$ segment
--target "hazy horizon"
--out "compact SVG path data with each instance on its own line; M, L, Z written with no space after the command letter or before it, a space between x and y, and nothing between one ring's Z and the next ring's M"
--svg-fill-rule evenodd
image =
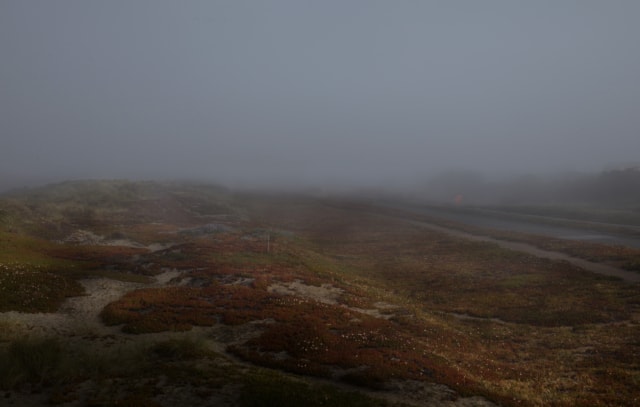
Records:
M523 4L506 1L389 2L377 1L237 1L132 1L89 2L87 1L5 1L0 4L0 96L0 189L68 179L105 178L157 179L178 178L209 180L228 185L269 186L375 186L411 183L450 169L472 170L490 176L563 172L595 172L625 163L640 161L640 54L638 50L640 3L627 1L540 1Z

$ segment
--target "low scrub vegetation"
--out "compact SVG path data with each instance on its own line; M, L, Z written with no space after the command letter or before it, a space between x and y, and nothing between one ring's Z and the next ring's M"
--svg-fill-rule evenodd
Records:
M639 403L640 335L640 287L595 275L563 262L554 262L503 249L491 244L466 241L367 212L361 206L313 200L239 196L235 209L228 199L214 200L222 192L181 189L160 196L148 185L125 195L125 184L108 187L105 193L123 196L103 205L93 222L92 233L135 242L131 246L47 241L35 228L31 235L5 230L0 237L8 243L0 251L0 311L54 312L66 297L82 294L81 278L110 275L129 281L148 282L154 276L168 276L167 281L132 290L107 305L99 315L104 323L128 334L162 334L162 340L144 341L150 335L126 336L136 346L117 345L100 354L55 338L11 338L0 345L1 359L7 361L0 382L3 389L19 389L25 386L59 386L58 401L81 396L63 388L88 380L118 387L134 376L138 387L117 398L95 393L95 403L162 405L157 383L169 379L177 386L203 387L202 394L233 387L238 405L390 405L358 394L291 378L274 370L387 392L394 383L437 383L449 386L451 400L462 395L479 395L502 405L633 405ZM211 350L212 338L202 334L223 327L250 332L215 345L254 367L239 368L233 361ZM159 210L139 219L137 210L167 203L168 213L158 222ZM200 332L200 339L189 339L190 331ZM142 196L162 203L138 202ZM48 202L43 197L31 210ZM63 216L60 225L72 223ZM64 198L55 205L69 205Z
M84 290L78 282L60 273L43 269L42 267L17 263L0 264L0 312L5 311L17 310L25 312L55 312L64 300L68 297L80 295Z
M385 401L368 397L359 393L339 390L332 386L325 385L323 386L313 385L300 381L293 381L278 375L255 374L246 378L244 386L238 404L243 407L296 407L300 406L317 407L323 406L348 407L384 407L388 406L403 407L399 404L391 404Z

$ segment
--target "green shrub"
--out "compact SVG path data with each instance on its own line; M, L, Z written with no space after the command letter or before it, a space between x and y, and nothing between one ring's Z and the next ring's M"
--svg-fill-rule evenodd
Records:
M33 338L25 337L17 340L13 341L3 353L1 358L3 363L0 368L0 387L7 389L13 388L25 383L44 384L50 383L53 379L59 373L62 356L62 348L57 340L50 338Z
M297 407L301 406L310 407L330 406L335 407L376 407L389 406L386 402L368 397L360 393L341 390L331 386L312 386L306 383L289 380L276 374L272 375L257 375L249 378L245 383L238 404L243 407Z

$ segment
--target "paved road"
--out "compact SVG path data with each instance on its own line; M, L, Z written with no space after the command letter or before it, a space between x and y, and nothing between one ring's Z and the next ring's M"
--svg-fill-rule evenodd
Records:
M507 218L488 213L484 215L480 212L475 213L452 210L430 206L423 206L408 204L389 205L390 206L419 214L436 217L480 227L542 235L565 239L589 241L613 245L621 245L640 249L640 237L608 231L603 232L601 227L610 226L614 231L616 227L625 227L617 225L598 224L599 228L589 229L587 221L583 227L557 226L535 221L535 217L525 217L529 220L520 219L511 217Z
M631 283L640 283L640 273L633 272L604 264L589 261L558 252L543 250L529 244L509 241L497 239L482 235L477 235L433 224L426 221L422 221L404 218L400 215L378 215L380 216L403 220L414 225L445 233L454 236L472 240L494 243L503 248L522 252L543 258L566 261L588 271L603 275L616 277Z

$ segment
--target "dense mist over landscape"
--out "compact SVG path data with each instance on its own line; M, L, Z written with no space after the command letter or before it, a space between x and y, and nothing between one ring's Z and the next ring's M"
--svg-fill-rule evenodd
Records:
M640 55L637 50L639 3L624 1L541 1L524 4L505 1L474 2L284 1L205 2L135 1L85 2L86 1L3 1L0 10L0 190L69 179L103 178L209 180L232 186L420 188L430 182L435 189L451 171L481 174L477 191L463 192L469 199L486 200L493 179L527 190L511 195L541 197L539 176L569 173L589 174L564 189L581 189L577 184L595 182L603 171L638 162L640 118L636 109L640 104ZM439 200L453 191L432 192Z
M411 407L633 406L640 401L640 1L624 0L444 0L226 0L0 0L0 406Z
M630 206L640 213L640 167L629 167L613 170L603 171L599 173L582 173L543 175L526 175L499 180L487 178L481 174L468 171L453 171L440 173L430 179L421 186L412 190L416 197L435 202L455 205L474 204L494 204L511 205L534 204L595 204L609 206Z

